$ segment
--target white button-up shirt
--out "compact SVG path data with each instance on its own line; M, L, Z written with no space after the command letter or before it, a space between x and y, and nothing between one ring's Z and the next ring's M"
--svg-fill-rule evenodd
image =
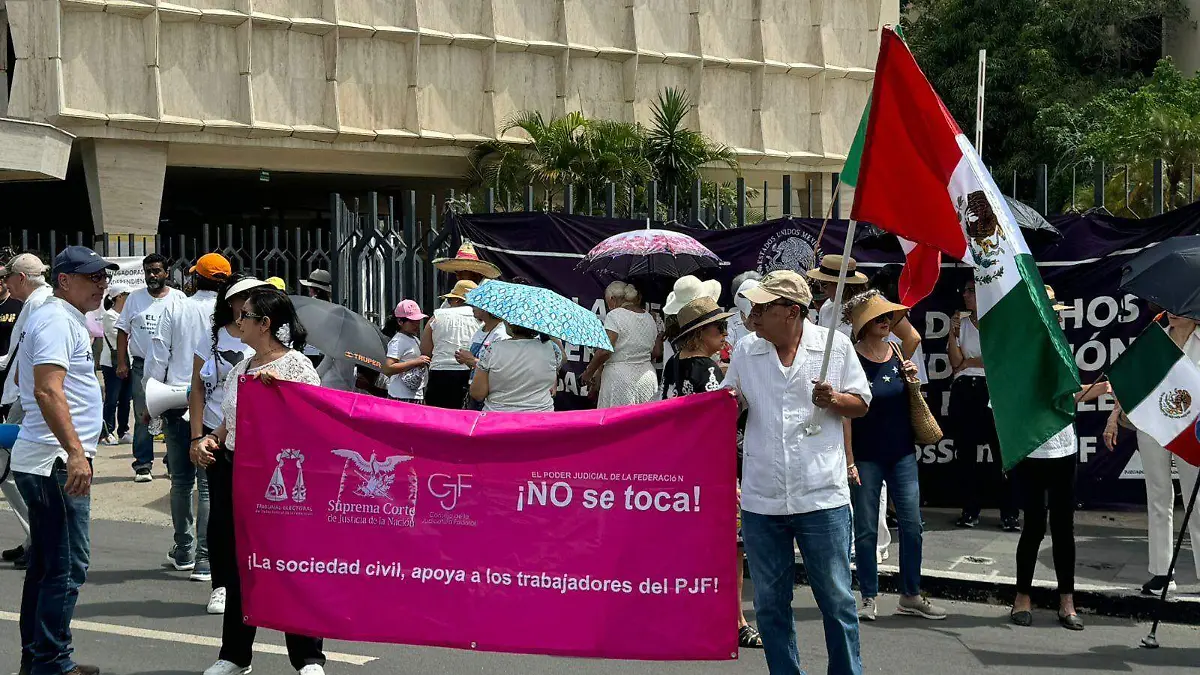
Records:
M749 410L744 443L744 463L742 484L742 507L749 512L766 515L792 515L834 508L850 504L842 418L834 413L817 408L812 402L813 381L819 377L827 329L805 322L800 345L791 367L784 367L773 344L753 334L738 341L723 385L738 390L744 397ZM856 394L869 404L871 399L870 384L848 338L836 332L827 379L835 391ZM806 426L815 413L821 430L813 436L806 435Z

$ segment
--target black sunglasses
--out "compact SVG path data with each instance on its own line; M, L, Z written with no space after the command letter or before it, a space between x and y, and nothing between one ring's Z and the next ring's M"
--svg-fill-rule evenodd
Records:
M107 270L104 270L89 274L81 274L77 273L76 275L87 279L93 283L98 284L111 281L112 276L111 272Z
M894 315L892 312L887 312L874 317L873 322L876 323L891 323L893 319Z

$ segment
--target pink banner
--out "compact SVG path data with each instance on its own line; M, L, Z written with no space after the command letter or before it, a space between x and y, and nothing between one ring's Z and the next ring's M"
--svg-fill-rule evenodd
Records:
M235 469L236 546L243 573L244 612L250 624L326 638L512 652L646 660L731 659L737 656L735 437L736 404L727 392L714 392L626 408L560 413L484 413L443 410L291 383L269 386L249 380L242 385Z

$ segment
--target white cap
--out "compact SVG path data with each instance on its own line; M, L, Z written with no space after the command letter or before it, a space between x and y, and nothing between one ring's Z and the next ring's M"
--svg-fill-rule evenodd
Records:
M738 288L734 300L738 309L744 317L748 317L752 309L753 303L743 295L744 291L759 287L760 281L756 279L746 279Z
M107 297L111 298L115 298L122 294L126 294L130 292L130 288L128 284L124 283L116 283L109 286L106 291Z

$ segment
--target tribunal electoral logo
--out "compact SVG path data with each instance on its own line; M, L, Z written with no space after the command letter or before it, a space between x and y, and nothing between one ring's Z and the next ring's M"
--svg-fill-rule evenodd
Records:
M398 479L397 470L400 465L413 459L411 455L391 455L380 460L373 451L368 459L356 451L348 449L335 449L330 452L344 461L337 493L334 499L328 500L328 518L330 522L411 527L414 523L418 487L416 471L411 469Z
M802 273L814 268L819 246L814 236L809 232L796 228L785 228L774 233L761 247L757 260L757 270L763 274L782 269L791 270Z
M256 505L256 510L261 513L273 513L289 515L312 515L312 508L306 504L307 498L307 490L302 467L305 460L304 454L298 450L287 448L279 451L276 456L277 462L263 496L268 503L260 503Z

